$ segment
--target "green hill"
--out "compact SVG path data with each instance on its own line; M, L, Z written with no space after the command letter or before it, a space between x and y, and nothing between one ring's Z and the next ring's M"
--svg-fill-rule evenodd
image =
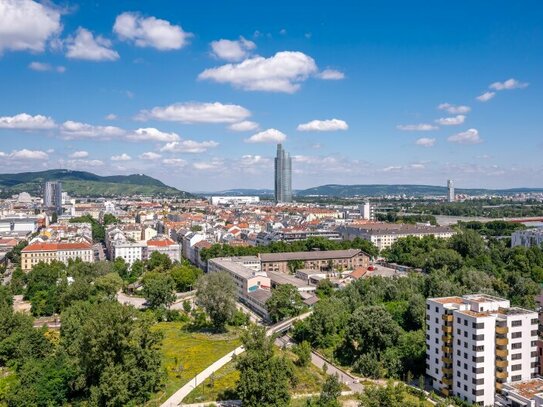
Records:
M14 174L0 174L0 189L3 196L23 192L27 192L33 195L41 194L45 181L61 181L63 185L63 190L72 196L127 196L131 195L164 196L186 198L191 196L190 194L167 185L158 180L143 174L107 176L100 176L89 172L58 169L36 172L29 172Z

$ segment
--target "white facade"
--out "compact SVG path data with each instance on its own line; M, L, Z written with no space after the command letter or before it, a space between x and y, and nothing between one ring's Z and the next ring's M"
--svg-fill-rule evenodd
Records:
M453 181L449 179L447 182L447 200L450 204L451 203L455 202L455 194L454 185Z
M529 247L536 246L541 246L543 243L543 227L519 231L514 232L511 237L511 243L512 247L519 246Z
M251 204L260 203L260 198L257 196L211 196L211 204L216 206L219 205L230 205Z
M147 246L146 242L138 242L134 243L126 241L112 241L111 244L111 257L110 255L112 261L118 258L122 258L125 262L131 266L136 260L144 261L147 257Z
M537 369L537 338L538 316L536 312L517 308L511 308L508 300L485 295L476 294L459 297L436 298L427 300L426 373L432 380L434 389L446 395L453 395L476 405L487 406L494 405L496 391L501 391L504 383L528 380L535 377Z
M360 217L365 220L373 220L374 218L374 207L369 203L371 202L367 202L362 205L359 206L360 213Z

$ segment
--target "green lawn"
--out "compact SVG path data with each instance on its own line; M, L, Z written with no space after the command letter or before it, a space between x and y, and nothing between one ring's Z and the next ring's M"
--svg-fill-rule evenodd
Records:
M191 332L183 329L187 323L179 322L163 322L155 325L153 329L162 332L164 337L162 347L162 354L163 364L167 371L167 381L164 389L146 404L150 407L158 406L196 375L221 357L238 347L240 343L238 332L234 330L224 334L216 334L197 332Z
M216 372L213 385L212 387L209 378L189 394L184 401L186 403L193 403L222 400L235 398L235 389L236 383L239 378L239 373L235 368L232 361ZM311 364L306 367L300 367L295 365L294 372L296 379L296 384L291 390L291 394L296 394L319 393L322 385L325 379L324 371ZM287 357L294 362L297 358L290 350L282 351L278 349L277 352L284 352Z

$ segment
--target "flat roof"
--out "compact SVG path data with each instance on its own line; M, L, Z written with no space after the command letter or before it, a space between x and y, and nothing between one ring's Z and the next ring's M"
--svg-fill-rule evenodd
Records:
M240 276L246 279L250 278L254 276L254 271L250 268L249 268L238 262L235 257L231 258L227 257L219 258L210 259L209 262L212 262L227 269L231 272Z
M368 223L370 224L356 225L347 225L344 229L358 230L366 232L368 234L375 235L398 234L409 234L426 233L431 234L453 232L451 228L444 226L431 226L421 225L401 224L379 223Z
M429 300L442 304L451 304L449 303L462 304L466 302L460 297L456 296L451 296L453 297L430 298Z
M512 388L514 392L527 399L533 399L535 395L543 392L543 379L539 378L536 378L528 380L514 383L507 383L507 386Z
M277 272L269 271L267 273L269 278L274 282L278 284L290 284L296 287L308 287L308 284L303 280L287 274Z
M303 252L270 253L263 253L259 255L262 262L271 262L295 260L322 260L334 258L351 258L363 252L358 249L348 249L344 250L317 251Z
M252 298L261 303L266 303L266 302L271 296L272 295L270 291L261 289L256 290L248 293L247 295Z

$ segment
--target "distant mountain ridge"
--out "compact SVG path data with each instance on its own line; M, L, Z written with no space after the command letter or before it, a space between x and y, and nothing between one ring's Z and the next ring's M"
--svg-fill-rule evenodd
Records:
M430 195L434 196L447 194L447 188L444 186L438 186L411 184L392 184L390 185L384 184L350 185L329 184L301 190L293 190L294 196L305 197L315 196L332 197L344 197L365 196L369 197L391 195L423 196ZM459 194L474 195L494 194L495 195L505 195L518 193L539 192L543 192L543 188L514 188L508 189L458 188L454 191ZM223 196L228 195L238 196L242 195L273 196L274 191L270 189L230 189L224 191L204 193L199 194L204 196L215 195L219 195Z
M45 181L61 181L63 185L63 190L74 196L112 196L133 195L176 196L183 198L190 197L189 193L171 187L156 179L143 174L100 176L89 172L59 169L45 171L8 174L0 174L0 188L4 195L24 192L28 192L33 195L37 195L41 193Z

